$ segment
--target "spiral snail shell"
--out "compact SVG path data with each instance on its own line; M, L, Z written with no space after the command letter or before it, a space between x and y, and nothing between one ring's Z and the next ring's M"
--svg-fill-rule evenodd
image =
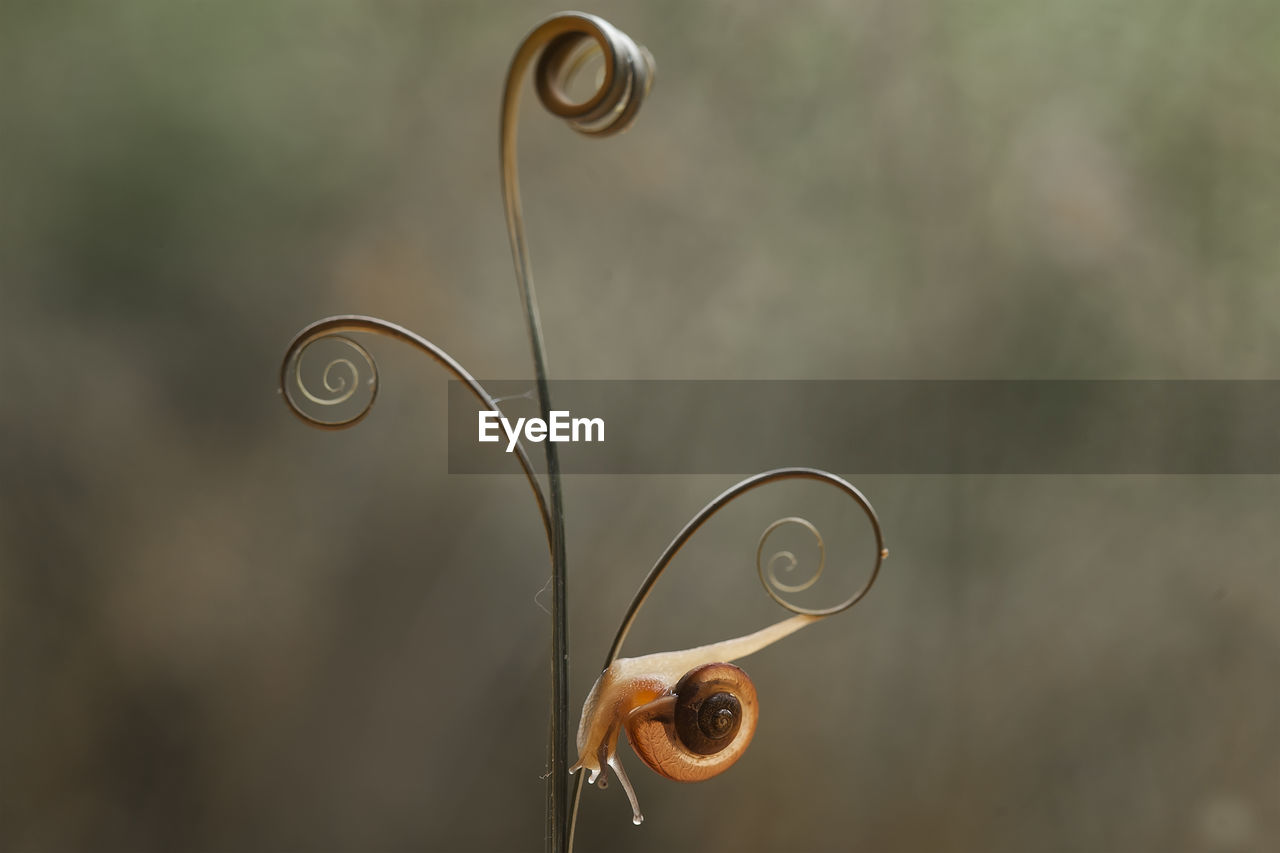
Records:
M675 781L697 782L721 773L738 760L752 739L759 713L757 696L753 683L743 670L729 663L709 663L691 670L682 677L670 694L636 709L627 716L625 725L630 743L640 758L657 773Z

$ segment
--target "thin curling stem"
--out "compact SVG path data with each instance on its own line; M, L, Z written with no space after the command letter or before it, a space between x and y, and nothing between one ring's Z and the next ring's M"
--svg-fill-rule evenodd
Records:
M293 414L311 426L332 430L348 428L361 421L371 409L377 392L377 373L375 364L364 349L342 335L353 332L376 334L401 341L428 355L461 382L488 410L502 414L492 397L459 362L441 348L425 338L399 325L377 318L361 315L337 315L314 322L297 333L287 349L280 368L280 388L287 406ZM291 365L296 370L307 348L316 342L339 337L363 353L372 372L373 395L360 411L344 420L322 421L300 406L293 396L292 388L296 385L307 399L314 400L305 390L295 375L291 381ZM514 452L534 495L547 539L550 552L554 555L554 536L546 499L522 443L517 442Z
M766 582L765 589L781 605L794 613L821 618L845 611L864 598L876 581L883 561L888 555L879 521L873 507L857 488L842 478L821 469L795 467L771 470L749 477L719 495L691 519L659 558L637 591L619 628L604 664L606 669L618 658L623 644L640 610L654 586L671 562L688 541L703 525L732 501L750 491L777 481L801 479L825 482L841 491L861 508L871 526L874 538L875 554L873 567L864 585L845 600L829 608L817 609L797 607L775 594Z
M535 57L540 56L535 83L540 100L551 113L565 119L575 131L590 135L609 135L626 129L633 119L652 76L652 60L647 51L599 17L577 13L561 13L538 25L518 48L507 74L501 114L500 155L506 220L517 280L527 321L540 408L544 419L550 419L551 404L547 379L546 356L524 227L517 172L517 125L522 86ZM561 476L556 445L550 442L545 444L553 531L552 600L552 699L547 846L549 853L562 853L570 847L571 823L568 783L569 751L568 653L566 563ZM580 48L590 39L604 55L604 78L597 92L585 101L574 104L564 93L565 78L580 67Z
M545 449L550 497L550 516L552 528L552 647L551 651L552 699L550 757L547 798L548 820L546 846L549 853L561 853L566 845L568 741L568 653L566 563L562 485L555 442L546 442ZM516 158L516 132L521 85L530 57L532 34L513 61L508 75L503 104L500 151L506 219L517 279L528 327L540 409L544 420L550 420L551 403L547 378L545 348L525 235L518 186Z

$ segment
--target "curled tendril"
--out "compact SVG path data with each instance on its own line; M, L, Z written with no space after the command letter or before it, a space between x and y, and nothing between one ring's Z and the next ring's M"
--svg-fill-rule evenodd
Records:
M339 429L351 426L363 419L371 409L377 395L378 375L376 363L370 353L359 343L341 334L329 333L309 340L296 349L291 348L285 357L282 389L286 403L294 414L309 424L322 428ZM311 404L322 407L338 406L351 400L360 388L362 371L351 358L341 357L332 358L325 366L321 376L322 393L312 390L303 378L303 363L308 350L321 341L336 341L351 349L367 369L370 397L355 414L331 420L320 417L301 406L294 395L295 391ZM290 362L293 366L291 381L285 379Z
M547 24L559 31L546 45L535 69L535 87L540 101L550 113L566 120L575 131L588 135L605 136L625 131L634 120L644 96L649 92L654 72L654 61L648 50L603 20L593 16L568 14L555 17ZM602 76L593 95L582 102L569 98L567 87L574 77L597 55L605 59Z
M490 411L501 412L493 398L458 361L432 342L405 328L381 319L359 315L338 315L315 322L301 330L288 346L280 367L280 386L289 409L304 422L323 429L343 429L354 425L364 418L371 409L378 388L376 362L366 349L346 335L351 332L376 334L401 341L428 355L463 384ZM307 350L316 343L327 340L338 341L357 352L369 368L371 392L370 400L354 415L340 420L326 420L304 410L291 393L295 385L304 399L322 406L336 405L351 399L359 380L359 370L348 358L336 358L327 363L321 378L322 385L331 397L322 397L306 387L301 376L301 361ZM533 491L550 547L554 550L551 519L544 493L535 475L525 448L518 442L515 448L516 457ZM335 370L350 372L350 376L334 375Z
M500 139L500 160L507 225L517 277L529 326L534 363L541 401L548 404L545 383L545 355L523 219L517 160L518 118L522 84L534 59L538 59L534 77L535 88L543 107L581 134L603 137L619 133L631 126L651 86L655 63L649 51L603 19L593 15L572 12L553 15L535 27L518 48L509 67L503 96ZM595 54L603 58L602 78L594 94L582 101L572 100L566 91L570 81Z
M811 587L820 579L825 568L826 558L825 542L818 529L806 519L799 517L786 517L775 521L766 528L759 538L756 556L757 570L765 590L781 605L794 612L813 614L811 610L790 604L779 594L801 592ZM777 576L778 563L785 563L783 571L790 572L797 568L799 560L791 550L775 551L768 561L762 561L767 540L775 530L789 524L798 525L807 530L815 539L819 556L817 567L808 579L798 583L786 583Z
M827 483L842 492L860 508L870 525L874 538L875 552L871 570L863 586L842 602L827 608L817 609L802 608L783 600L765 581L765 588L778 603L794 613L824 617L845 611L864 598L876 581L883 561L888 555L879 521L873 507L857 488L842 478L819 469L797 467L772 470L749 477L724 492L709 503L689 521L658 559L635 595L606 658L605 669L616 660L633 623L656 582L689 539L709 520L734 500L750 491L778 481L804 479ZM798 523L808 528L818 539L820 548L825 555L825 547L815 527L803 519L788 517L774 522L763 533L757 549L757 565L760 566L765 541L774 530L786 523ZM817 581L815 576L802 589Z

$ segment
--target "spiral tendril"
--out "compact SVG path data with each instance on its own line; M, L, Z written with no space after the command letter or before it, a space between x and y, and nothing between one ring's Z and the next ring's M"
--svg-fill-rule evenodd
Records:
M371 409L376 398L378 387L378 373L376 363L371 354L357 342L341 334L328 333L305 340L298 348L290 350L285 359L285 369L292 362L291 381L282 381L285 401L293 413L311 425L331 429L339 429L351 426L363 419ZM323 394L309 388L303 374L305 354L317 344L326 341L338 342L353 351L368 370L369 398L353 413L334 419L327 419L304 408L294 396L294 391L312 405L327 408L341 405L351 400L359 391L362 374L360 367L349 357L334 357L327 362L320 377Z
M553 36L542 52L535 71L535 87L540 101L550 113L564 119L576 131L585 135L606 136L622 132L630 126L651 86L654 72L654 61L648 50L603 20L590 15L564 15L553 19L557 29L574 24L581 28L560 32ZM604 61L601 78L593 95L582 101L572 100L567 91L570 82L595 56L602 56Z
M795 593L810 589L821 577L826 565L826 553L825 542L818 529L806 519L799 517L787 517L776 520L765 529L759 538L756 555L757 570L764 588L778 602L794 612L807 612L802 608L794 607L784 600L779 593ZM782 571L789 572L794 571L800 563L792 550L775 551L767 562L762 560L767 540L774 531L788 524L801 526L815 538L819 556L817 566L812 575L800 583L786 583L778 576L776 565L781 561L787 564Z
M464 384L473 396L489 410L500 413L497 402L457 360L429 340L403 327L378 318L359 315L336 315L315 322L298 332L286 350L280 369L280 385L286 404L294 414L308 424L325 429L340 429L352 426L366 416L372 407L378 388L376 363L366 349L346 335L353 332L375 334L401 341L428 355L440 366ZM320 382L333 397L323 397L308 389L301 376L302 357L311 346L322 341L337 341L354 350L369 367L371 396L358 412L343 419L326 420L301 408L291 392L295 385L305 400L323 406L334 405L350 399L359 380L359 370L348 358L336 358L327 363ZM554 535L548 503L534 472L526 450L521 442L516 442L515 454L534 495L550 549L554 552ZM332 376L333 371L346 361L354 371L349 389L346 376Z
M762 534L757 546L757 568L766 591L782 606L792 612L821 618L845 611L864 598L876 581L883 561L888 555L879 521L874 509L858 489L842 478L823 470L797 467L766 471L741 481L710 502L690 520L658 559L636 593L616 635L605 661L606 670L618 657L622 646L640 610L657 581L684 546L703 525L732 502L748 492L775 482L802 479L826 483L844 494L859 507L871 528L875 552L870 571L863 585L845 600L826 608L804 608L787 601L778 591L798 592L815 584L825 568L825 544L816 527L806 520L798 517L786 517L773 522ZM819 565L813 576L798 584L770 584L769 575L777 571L771 567L778 559L787 560L788 551L777 551L767 562L763 558L766 540L776 530L786 524L797 524L806 529L815 537L819 550Z

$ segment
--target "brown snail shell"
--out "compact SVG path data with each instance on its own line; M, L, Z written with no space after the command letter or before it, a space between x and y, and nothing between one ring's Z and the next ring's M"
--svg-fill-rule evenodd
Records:
M654 771L675 781L698 782L719 774L736 762L751 742L758 720L758 698L752 681L742 669L729 663L709 663L688 671L674 687L667 701L656 701L636 709L628 716L625 724L629 740L637 755Z

